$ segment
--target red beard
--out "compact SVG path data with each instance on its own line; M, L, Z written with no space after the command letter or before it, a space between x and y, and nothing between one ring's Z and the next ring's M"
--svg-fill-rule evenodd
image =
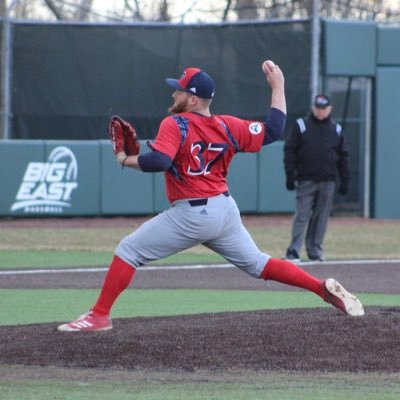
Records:
M174 114L183 113L181 112L186 112L188 108L188 99L185 99L185 100L179 103L174 102L174 104L170 107L168 108L168 112Z

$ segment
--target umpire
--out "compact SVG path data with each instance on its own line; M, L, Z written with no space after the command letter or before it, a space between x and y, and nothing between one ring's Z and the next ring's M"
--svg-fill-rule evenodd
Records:
M287 250L286 259L296 262L300 260L301 249L305 233L305 246L309 260L324 261L323 248L323 242L334 197L337 177L340 181L338 192L344 196L348 191L349 184L348 147L340 125L331 120L332 105L330 97L320 94L315 97L311 112L308 117L298 119L285 143L284 150L284 164L286 176L286 186L289 191L296 190L296 210L293 222L291 242Z

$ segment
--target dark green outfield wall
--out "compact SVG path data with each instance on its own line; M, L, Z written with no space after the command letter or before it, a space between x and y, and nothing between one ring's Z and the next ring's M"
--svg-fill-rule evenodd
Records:
M115 160L109 141L35 141L12 140L0 142L0 166L2 173L0 177L1 196L0 201L0 216L59 216L138 215L151 214L164 210L169 206L164 193L164 181L162 173L153 174L129 169L122 169ZM291 212L293 208L293 194L285 191L282 158L282 142L267 147L258 154L238 154L231 166L229 187L242 212L252 213L265 212ZM142 149L147 148L143 142Z
M400 136L400 28L382 27L370 22L338 21L328 21L324 21L323 38L324 57L323 62L325 76L365 76L370 77L374 80L373 107L372 113L374 120L372 135L371 162L371 216L377 218L400 218L400 160L399 156Z
M244 118L264 119L268 107L269 94L259 67L261 61L266 58L276 59L285 71L289 113L286 135L296 119L307 111L310 89L310 21L289 22L198 26L107 26L13 23L13 53L11 138L20 140L0 142L0 215L91 215L146 214L160 211L168 206L164 195L162 174L145 174L130 170L121 171L114 161L108 143L102 141L109 112L117 112L137 123L142 138L153 137L170 101L170 92L163 86L165 76L175 76L186 64L201 64L216 78L218 94L213 104L215 113L232 113ZM368 77L373 81L371 170L370 215L375 218L400 218L400 164L398 154L400 139L400 28L378 26L370 22L322 20L321 77ZM240 154L233 163L229 183L242 211L251 213L292 212L294 208L294 195L285 190L282 160L282 141L266 148L258 155ZM104 49L104 43L113 47L112 54ZM175 47L163 46L165 37ZM210 52L208 43L211 39L215 45ZM97 67L103 72L94 74Z

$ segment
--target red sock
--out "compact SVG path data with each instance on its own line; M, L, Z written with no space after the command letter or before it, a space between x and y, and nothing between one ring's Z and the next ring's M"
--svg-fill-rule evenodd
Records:
M305 289L313 292L323 298L323 291L322 281L309 274L294 264L286 260L271 258L267 263L262 272L260 277L265 280L271 280Z
M135 273L136 269L117 256L114 256L113 260L105 277L101 291L97 301L92 310L93 314L104 315L109 315L112 306L118 297L129 285Z

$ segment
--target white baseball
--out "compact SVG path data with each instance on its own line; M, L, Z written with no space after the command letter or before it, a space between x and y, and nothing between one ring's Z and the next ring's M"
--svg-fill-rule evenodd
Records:
M264 62L262 66L263 71L266 72L268 66L269 69L274 69L275 67L275 63L273 61L269 60L268 60Z

